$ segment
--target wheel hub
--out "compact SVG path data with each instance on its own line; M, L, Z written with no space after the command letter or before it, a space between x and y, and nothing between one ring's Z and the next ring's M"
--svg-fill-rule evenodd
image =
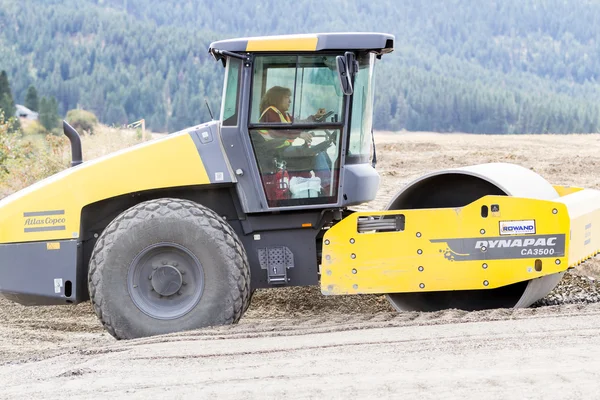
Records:
M166 320L178 318L188 313L197 305L204 291L204 270L198 258L186 248L178 244L169 242L160 242L147 247L138 254L130 265L127 278L128 290L132 300L139 310L153 318Z
M159 294L166 297L173 295L181 289L183 281L182 274L178 269L171 265L163 265L154 270L151 276L151 283L154 290Z

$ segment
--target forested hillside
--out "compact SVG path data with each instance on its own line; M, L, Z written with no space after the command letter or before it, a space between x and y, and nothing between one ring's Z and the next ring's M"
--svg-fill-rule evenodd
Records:
M61 115L76 107L92 110L104 124L126 123L145 118L149 127L156 131L173 131L207 120L209 116L203 100L207 97L212 107L219 110L223 69L206 54L210 41L232 37L271 34L343 31L382 31L396 35L396 51L378 66L375 125L377 129L454 131L492 133L565 132L600 132L600 24L600 2L551 0L431 0L331 1L301 0L286 4L272 0L236 1L182 0L32 0L19 2L0 0L0 70L6 70L15 102L22 104L30 84L36 87L40 97L56 97Z

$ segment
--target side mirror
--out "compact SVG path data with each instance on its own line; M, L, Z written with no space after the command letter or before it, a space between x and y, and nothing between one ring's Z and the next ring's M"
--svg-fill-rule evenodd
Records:
M340 56L342 55L336 57L336 61L337 71L340 82L341 88L344 95L353 95L353 89L351 79L351 75L348 66L347 62L348 60L347 56ZM354 68L351 64L349 68Z
M356 73L358 73L359 66L354 53L352 52L345 52L346 66L349 75L352 76L356 75Z

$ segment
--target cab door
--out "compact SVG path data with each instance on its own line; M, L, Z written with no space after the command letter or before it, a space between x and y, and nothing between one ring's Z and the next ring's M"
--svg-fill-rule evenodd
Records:
M269 208L317 206L338 203L344 119L344 96L340 89L335 64L335 55L254 55L251 84L250 111L248 118L248 131L260 178L260 182Z

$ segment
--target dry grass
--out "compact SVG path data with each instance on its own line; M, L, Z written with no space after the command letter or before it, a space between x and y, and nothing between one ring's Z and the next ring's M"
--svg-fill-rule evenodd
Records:
M69 167L71 160L71 153L69 141L65 136L44 135L26 136L19 138L12 146L11 158L3 166L7 171L0 171L0 198L4 197L29 185L64 169ZM136 144L143 141L138 131L111 128L106 126L98 126L96 134L82 136L82 147L84 162Z

